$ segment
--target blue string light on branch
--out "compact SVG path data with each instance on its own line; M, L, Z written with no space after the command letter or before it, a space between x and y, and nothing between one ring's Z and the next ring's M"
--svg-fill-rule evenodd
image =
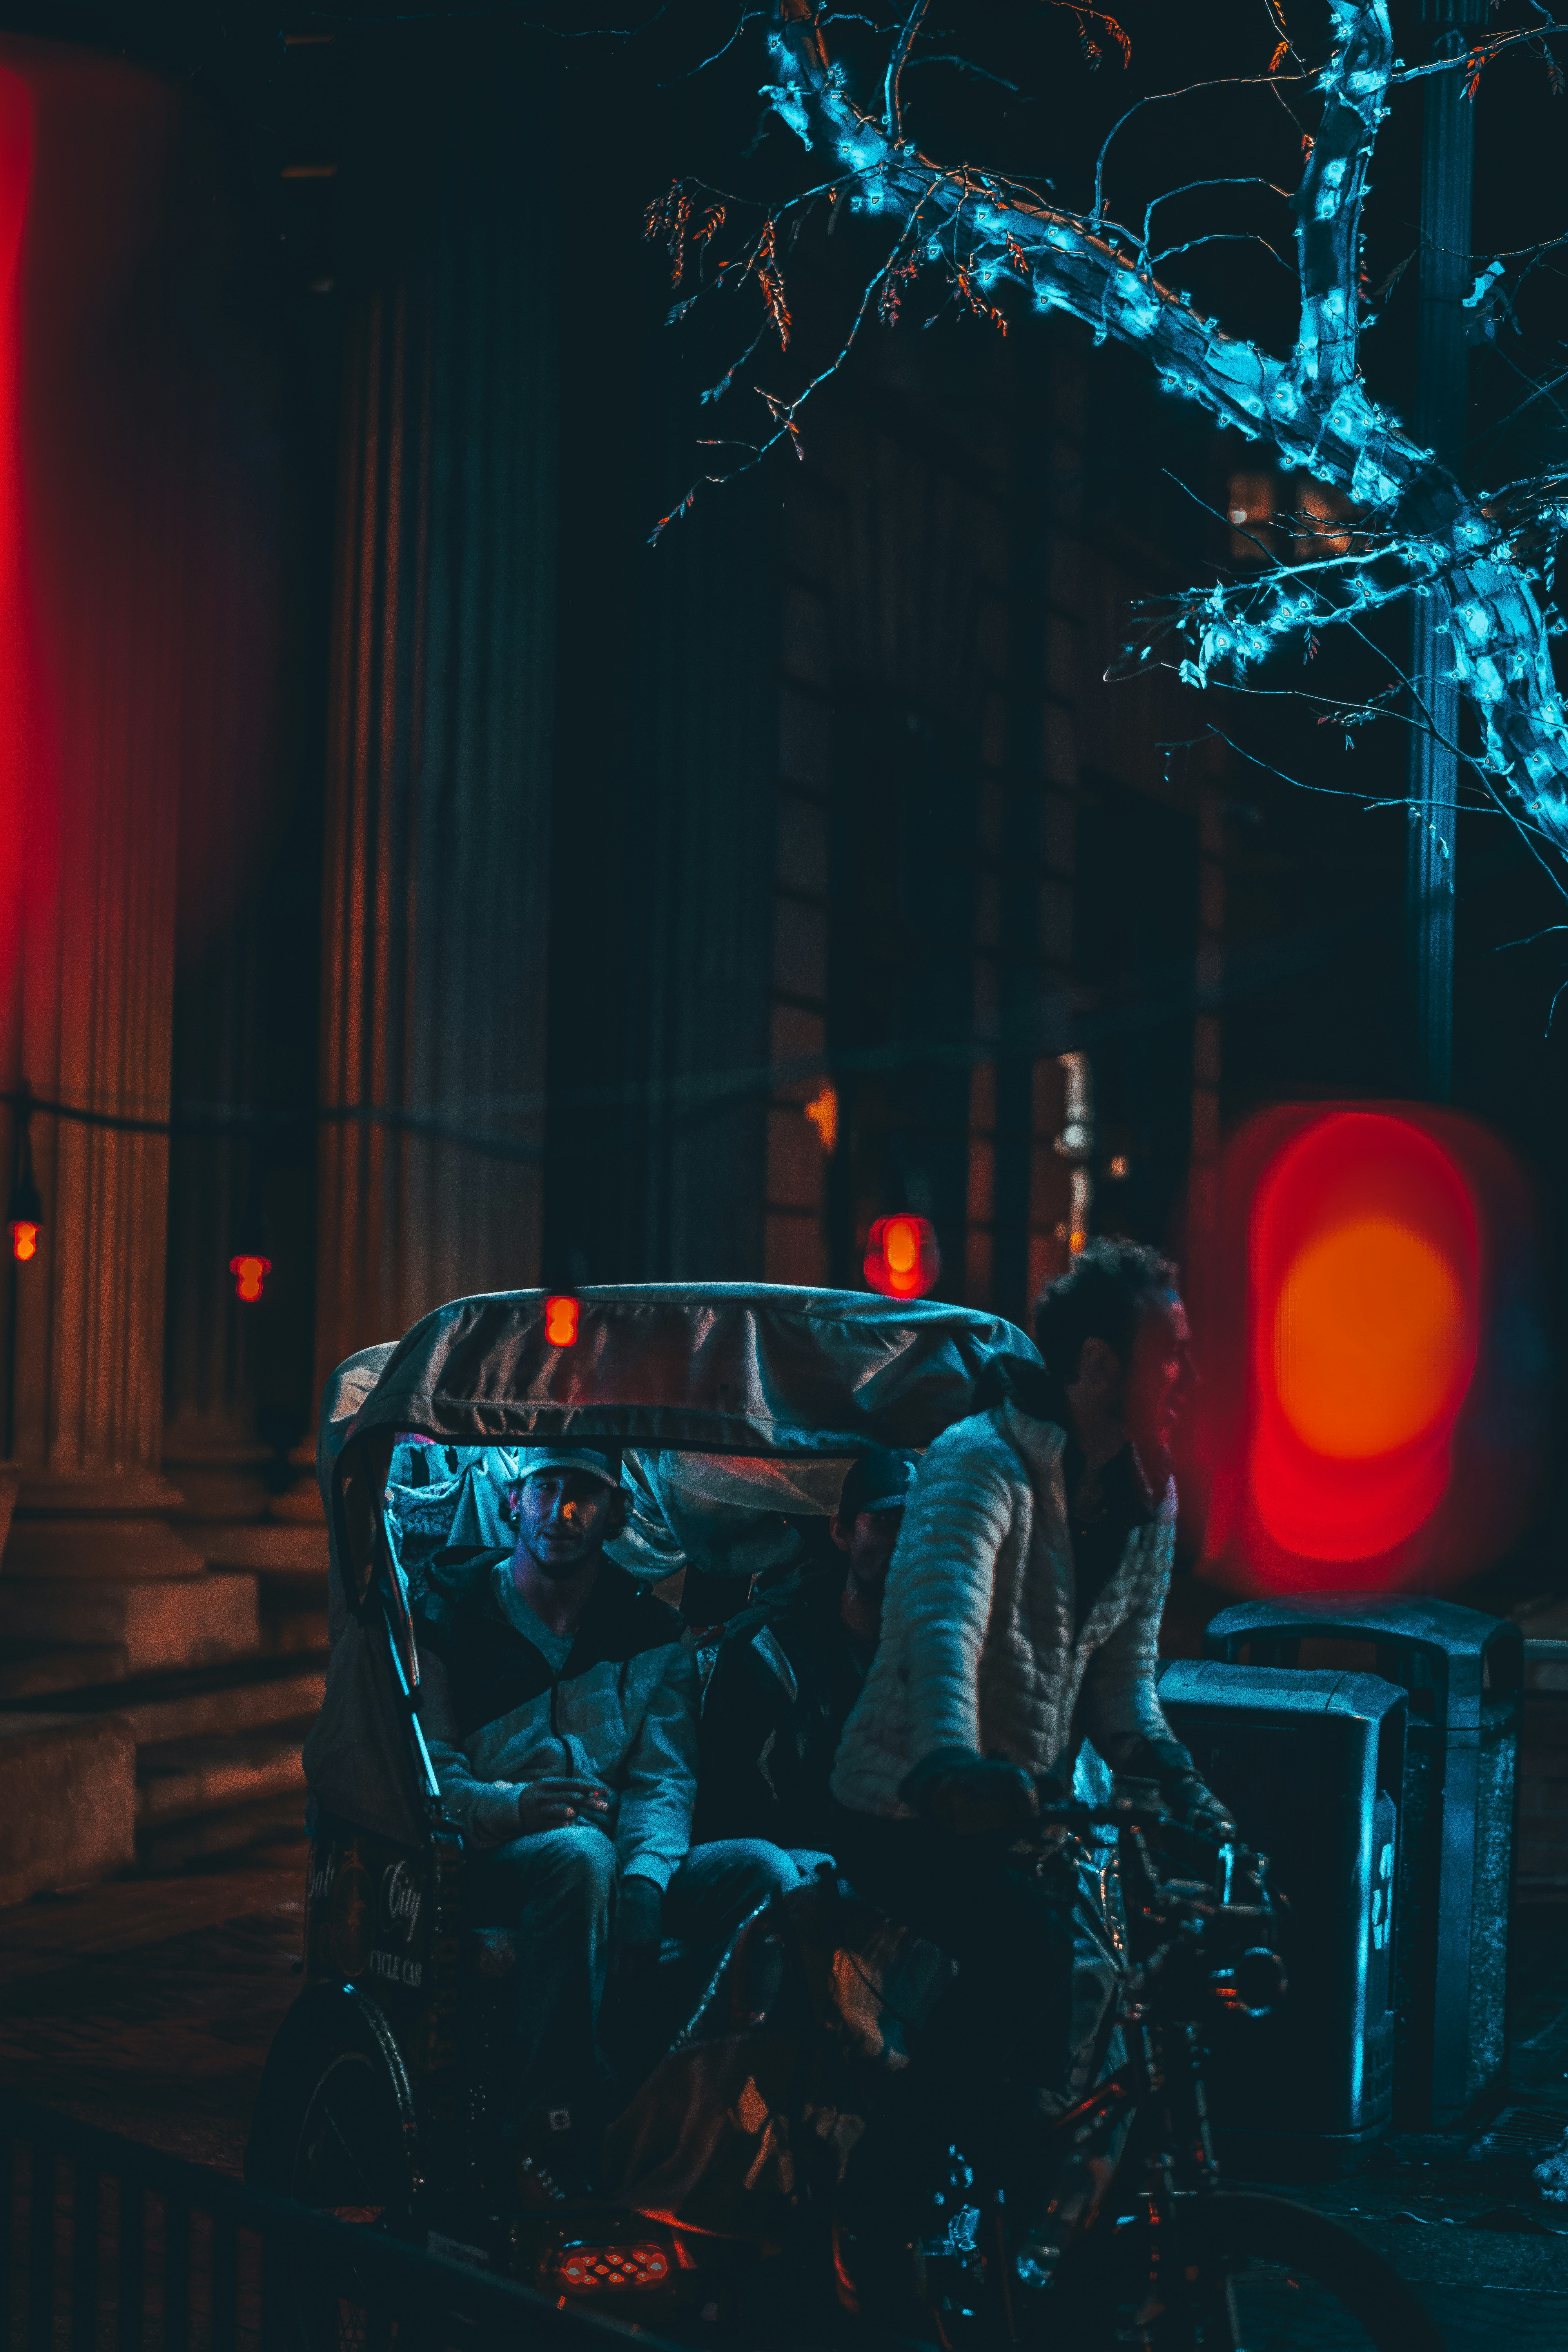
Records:
M1314 79L1323 110L1292 201L1300 309L1295 349L1282 358L1227 331L1157 277L1148 238L1106 218L1101 150L1093 211L1085 216L994 175L933 163L902 137L890 66L880 121L858 104L842 67L829 58L812 0L779 0L767 44L773 74L762 96L805 147L833 158L834 178L810 194L886 217L900 235L865 294L843 351L791 401L764 394L774 428L744 459L748 467L798 433L799 410L842 361L868 316L895 317L902 287L921 266L944 269L959 300L1006 331L997 295L1008 286L1027 295L1036 312L1065 311L1107 340L1144 350L1163 388L1251 438L1272 441L1283 464L1345 492L1358 509L1356 555L1341 562L1274 563L1266 577L1190 592L1173 610L1186 684L1238 683L1278 646L1414 593L1435 598L1457 680L1479 719L1481 751L1471 765L1521 821L1568 851L1568 723L1552 669L1549 639L1563 627L1552 597L1551 553L1568 521L1568 476L1507 486L1510 494L1472 495L1367 390L1359 370L1361 214L1391 84L1449 68L1477 76L1488 58L1529 34L1488 34L1454 67L1404 68L1394 55L1386 0L1330 0L1331 53ZM904 63L924 9L914 8L900 35L897 60ZM695 486L652 534L690 509ZM1129 653L1150 658L1152 640Z

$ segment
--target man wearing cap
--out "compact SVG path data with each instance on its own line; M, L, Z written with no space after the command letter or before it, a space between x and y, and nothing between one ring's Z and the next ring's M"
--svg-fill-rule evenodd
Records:
M837 1572L796 1577L731 1622L708 1685L702 1717L696 1835L700 1839L764 1838L791 1853L804 1869L831 1849L829 1779L842 1730L863 1686L879 1639L884 1586L915 1471L911 1455L875 1448L856 1460L846 1477L829 1534L840 1558Z
M613 2102L614 2080L599 2048L599 2013L608 1975L636 1980L656 1960L662 1931L693 1944L720 1943L776 1887L795 1884L795 1871L769 1845L719 1843L689 1856L697 1748L698 1675L677 1614L603 1555L625 1522L618 1446L526 1447L520 1453L516 1547L431 1562L414 1600L422 1671L420 1716L447 1808L476 1856L470 1878L476 1923L502 1924L516 1930L519 2076L514 2120L523 2154L543 2154L558 2179L591 2164L595 2137Z

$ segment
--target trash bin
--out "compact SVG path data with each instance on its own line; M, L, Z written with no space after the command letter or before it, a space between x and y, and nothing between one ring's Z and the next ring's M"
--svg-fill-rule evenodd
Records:
M1400 1805L1404 1829L1396 1957L1395 2121L1409 2131L1451 2128L1505 2073L1508 1934L1523 1646L1519 1626L1467 1608L1431 1600L1324 1596L1240 1604L1218 1613L1206 1631L1205 1650L1215 1658L1269 1666L1371 1672L1404 1688L1410 1701L1405 1776Z
M1373 1675L1176 1660L1160 1676L1161 1704L1208 1782L1231 1808L1244 1839L1270 1858L1274 1884L1288 1906L1280 1927L1289 1988L1279 2009L1265 2021L1221 2018L1211 2033L1207 2090L1222 2161L1230 2168L1271 2178L1331 2177L1343 2171L1389 2127L1393 2103L1394 1895L1407 1708L1404 1691Z

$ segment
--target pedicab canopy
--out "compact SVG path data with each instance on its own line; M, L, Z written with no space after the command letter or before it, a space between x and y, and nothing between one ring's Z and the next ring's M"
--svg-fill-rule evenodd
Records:
M336 1370L323 1393L317 1456L332 1553L331 1656L327 1702L305 1750L308 1779L321 1801L392 1836L411 1834L406 1731L418 1690L418 1664L387 1480L395 1444L410 1436L498 1460L518 1444L614 1438L623 1446L630 1522L616 1555L629 1571L654 1580L692 1560L741 1575L768 1563L770 1535L796 1515L832 1512L849 1461L873 1444L919 1451L966 1411L978 1369L995 1351L1039 1360L1028 1338L1004 1318L939 1302L775 1286L710 1284L584 1288L574 1317L548 1316L542 1289L459 1299L423 1318L399 1343L363 1350ZM550 1332L570 1328L575 1337L560 1345Z
M455 1302L426 1317L393 1349L355 1412L338 1458L332 1509L351 1605L360 1605L373 1576L377 1498L395 1438L410 1433L462 1448L612 1437L631 1451L845 1462L870 1445L921 1449L964 1410L978 1367L997 1349L1037 1360L1027 1338L1003 1318L939 1303L771 1286L676 1285L588 1289L579 1294L571 1344L552 1342L542 1290L499 1294ZM764 1473L755 1507L779 1510Z

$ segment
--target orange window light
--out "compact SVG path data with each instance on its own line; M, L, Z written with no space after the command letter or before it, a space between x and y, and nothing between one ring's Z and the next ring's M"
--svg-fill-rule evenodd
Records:
M37 1256L40 1227L37 1223L24 1220L15 1220L10 1223L9 1230L14 1259L19 1263L28 1263Z
M235 1278L236 1295L240 1302L249 1304L256 1303L262 1299L265 1281L271 1269L271 1261L263 1255L247 1253L237 1255L230 1260L230 1270Z
M870 1229L863 1270L868 1286L883 1295L900 1299L922 1297L935 1286L942 1266L934 1229L927 1220L907 1213L878 1220Z
M816 1097L805 1105L805 1117L816 1127L824 1151L830 1154L835 1150L837 1138L838 1100L836 1089L830 1083L825 1083Z
M580 1302L575 1297L554 1295L546 1298L544 1306L545 1335L550 1345L562 1348L574 1345L578 1339L580 1318Z

